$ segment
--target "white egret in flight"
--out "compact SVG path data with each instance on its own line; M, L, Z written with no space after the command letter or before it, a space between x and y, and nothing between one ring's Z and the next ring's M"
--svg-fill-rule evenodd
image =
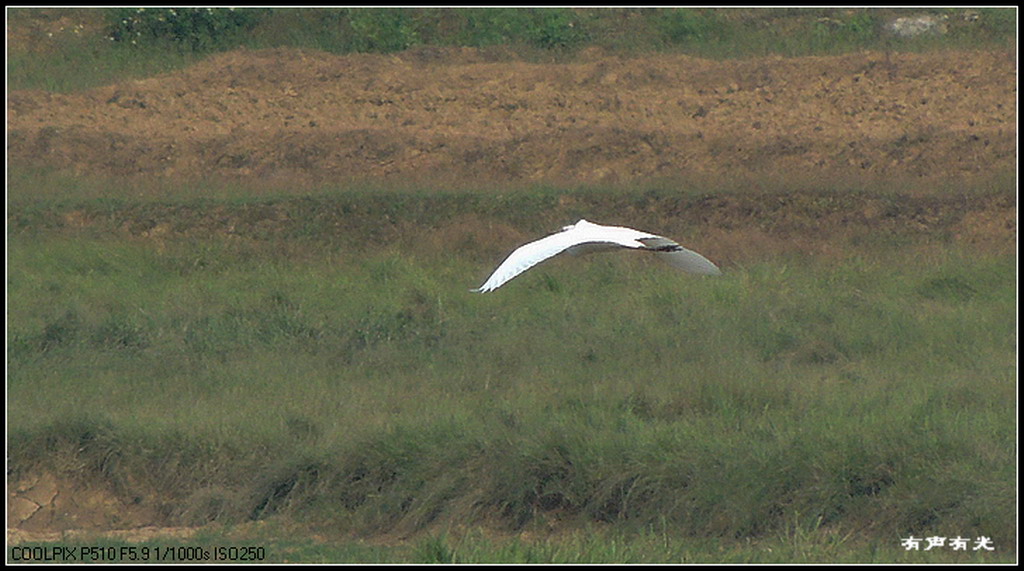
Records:
M654 252L660 258L679 269L689 273L720 276L721 272L716 265L698 253L684 248L674 241L668 238L624 227L599 225L582 219L575 224L563 227L562 231L523 245L511 253L481 286L470 291L485 293L492 291L540 262L564 252L575 254L624 248Z

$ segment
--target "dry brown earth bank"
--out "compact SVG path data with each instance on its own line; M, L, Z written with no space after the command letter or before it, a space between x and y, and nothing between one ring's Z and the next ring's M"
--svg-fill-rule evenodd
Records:
M532 63L496 58L481 50L424 48L395 55L335 55L291 49L225 52L181 72L69 94L11 92L8 111L9 157L16 164L51 165L81 174L181 177L225 176L269 181L438 180L462 184L493 182L622 183L654 178L740 176L794 172L849 176L969 177L1014 169L1016 156L1015 63L1010 52L860 53L832 57L768 58L714 61L675 54L628 58L592 51L569 63Z

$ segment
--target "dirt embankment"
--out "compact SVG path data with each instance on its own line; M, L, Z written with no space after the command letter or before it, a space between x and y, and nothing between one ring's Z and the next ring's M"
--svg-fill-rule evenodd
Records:
M1016 152L1015 63L1010 52L862 53L839 56L712 61L674 54L629 59L590 51L571 63L529 63L504 59L476 49L421 48L398 55L334 55L290 49L226 52L181 72L64 95L32 91L9 94L9 157L14 163L53 165L83 174L137 174L170 177L224 176L267 181L324 182L366 179L477 182L621 183L653 178L739 176L794 172L836 175L969 177L1014 169Z

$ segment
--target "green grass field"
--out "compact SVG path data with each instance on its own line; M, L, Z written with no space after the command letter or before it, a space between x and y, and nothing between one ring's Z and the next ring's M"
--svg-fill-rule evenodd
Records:
M459 197L413 193L402 207L366 191L367 212L344 212L354 192L321 194L308 224L261 227L241 236L223 232L143 237L128 232L126 218L181 220L202 208L244 217L275 199L190 199L187 189L160 202L52 198L66 191L41 189L54 178L16 175L8 240L8 397L9 461L13 472L52 471L110 483L120 496L139 498L182 526L283 520L342 533L421 536L396 548L350 548L353 560L562 561L1007 561L1015 555L1015 257L916 236L840 242L841 256L786 254L726 266L720 278L685 276L642 256L612 255L552 260L488 295L469 294L512 245L479 244L450 232L437 240L438 213ZM906 553L898 539L909 536L992 537L997 551ZM506 222L547 199L543 190L532 198L465 198L463 209ZM475 527L513 532L553 529L578 531L531 541L474 534ZM386 208L404 208L399 221L377 242L373 225ZM85 210L95 221L82 227L56 222ZM328 231L330 217L351 226L341 234ZM316 558L314 547L279 547ZM29 188L46 199L26 200Z

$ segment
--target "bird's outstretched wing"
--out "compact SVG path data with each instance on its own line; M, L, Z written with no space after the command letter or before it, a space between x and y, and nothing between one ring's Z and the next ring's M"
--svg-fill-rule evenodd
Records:
M660 259L673 266L685 272L702 275L721 275L721 271L716 265L700 254L681 246L673 240L659 236L654 236L650 238L642 238L637 240L645 245L646 249L655 251Z
M567 229L526 244L513 251L496 269L483 285L470 291L484 293L492 291L537 264L581 243L570 227Z

